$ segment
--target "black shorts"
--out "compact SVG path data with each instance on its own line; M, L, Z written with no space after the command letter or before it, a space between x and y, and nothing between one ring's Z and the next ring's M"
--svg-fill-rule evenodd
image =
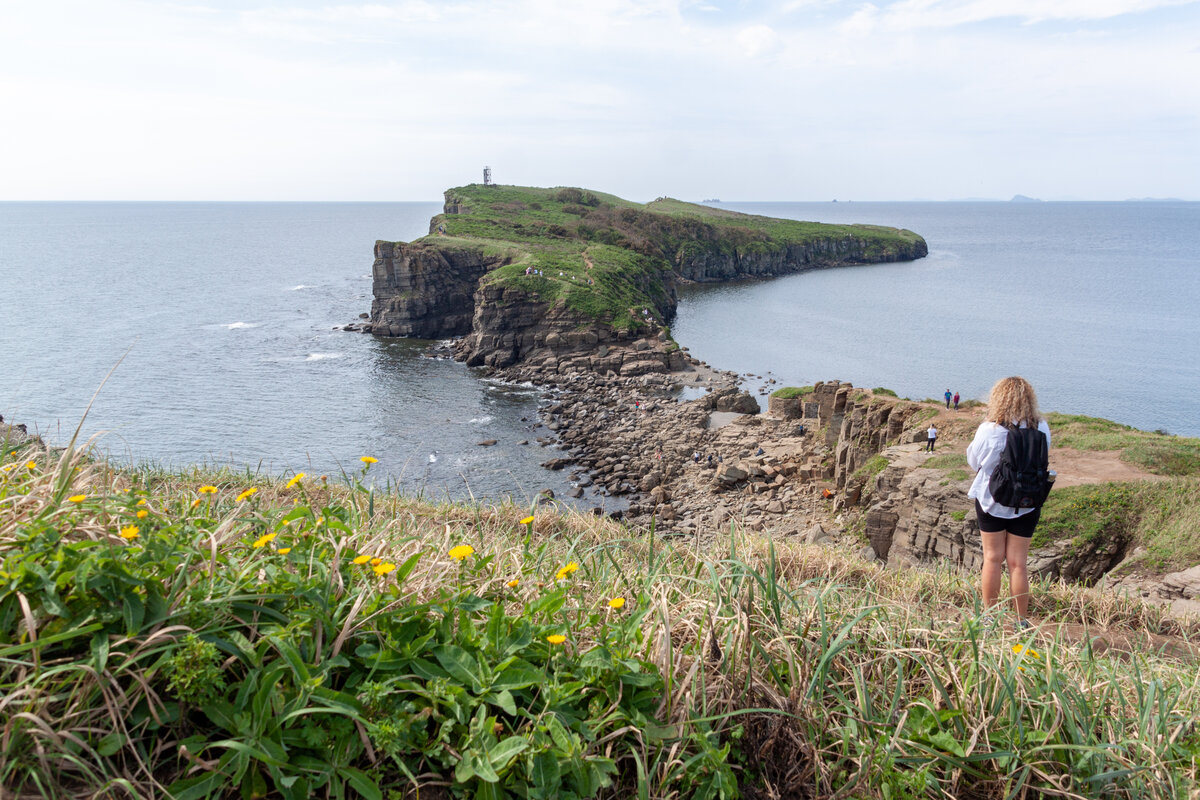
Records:
M975 500L975 507L980 531L989 533L1000 532L1005 532L1024 538L1031 538L1040 517L1041 507L1015 518L1006 518L990 515L983 511L978 500Z

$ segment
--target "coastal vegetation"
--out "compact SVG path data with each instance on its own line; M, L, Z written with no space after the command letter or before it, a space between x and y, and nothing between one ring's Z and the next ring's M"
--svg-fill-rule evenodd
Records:
M610 520L554 509L427 502L371 487L369 454L354 474L267 480L236 471L119 469L75 451L5 448L0 461L0 783L17 796L346 797L683 797L793 796L862 798L1076 796L1176 798L1198 791L1200 691L1193 661L1135 647L1105 654L1071 635L1072 626L1103 626L1110 631L1199 633L1134 600L1050 582L1035 587L1032 613L1046 620L1041 632L1021 635L980 627L974 578L943 570L889 571L830 549L763 539L733 525L703 547L630 531Z
M507 263L487 273L483 284L511 287L548 304L561 302L587 319L604 322L619 330L634 330L665 322L674 306L670 296L673 271L685 264L713 259L785 258L790 248L840 246L852 242L859 261L894 260L925 242L911 231L872 225L835 225L755 216L664 198L643 205L603 193L574 188L545 188L473 184L446 191L446 212L433 218L430 235L413 243L439 247L447 245L485 248L489 255L503 254Z
M771 396L781 399L793 399L806 396L814 392L814 386L809 385L801 387L783 387L772 392Z

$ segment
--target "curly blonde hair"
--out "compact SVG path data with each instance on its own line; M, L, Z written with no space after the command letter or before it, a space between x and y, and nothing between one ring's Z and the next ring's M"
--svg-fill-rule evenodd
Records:
M988 402L987 420L1003 425L1012 423L1019 424L1023 423L1032 428L1036 427L1041 420L1035 392L1030 383L1021 377L1014 376L1000 379L992 388Z

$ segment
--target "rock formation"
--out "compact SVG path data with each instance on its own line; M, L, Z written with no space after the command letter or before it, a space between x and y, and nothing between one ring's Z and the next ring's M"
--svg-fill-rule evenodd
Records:
M373 272L374 299L368 324L347 327L378 335L426 338L463 337L455 355L470 364L501 368L523 363L546 365L550 371L581 368L624 376L680 370L682 361L663 329L675 314L677 283L771 277L811 269L920 258L928 253L924 240L911 232L873 226L826 226L757 217L664 200L643 206L577 189L554 190L471 186L448 190L443 214L431 221L431 235L415 242L376 242ZM608 354L614 344L622 350L620 360Z

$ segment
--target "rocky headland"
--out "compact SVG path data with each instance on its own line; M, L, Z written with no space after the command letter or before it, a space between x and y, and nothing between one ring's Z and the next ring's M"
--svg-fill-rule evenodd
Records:
M915 259L927 255L926 241L912 231L868 225L827 225L749 215L662 198L646 205L576 188L541 189L528 187L470 185L446 191L444 212L431 220L429 235L413 242L376 242L373 272L374 297L368 323L352 327L377 335L428 338L461 337L457 356L471 365L499 368L531 364L562 372L584 370L625 375L678 371L683 363L668 335L661 346L620 347L658 339L674 315L679 284L768 278L806 270ZM628 359L611 356L615 345Z

